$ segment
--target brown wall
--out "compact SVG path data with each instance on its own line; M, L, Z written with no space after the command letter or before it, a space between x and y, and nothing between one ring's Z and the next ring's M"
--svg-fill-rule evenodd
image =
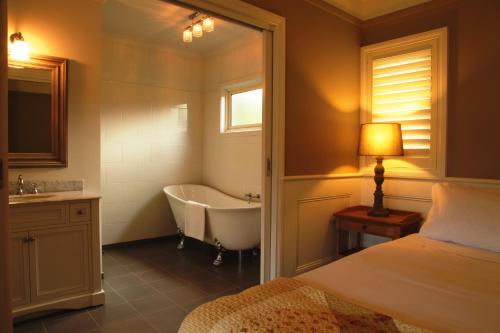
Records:
M500 109L499 105L500 71L500 0L464 0L454 1L434 0L433 2L363 23L362 46L445 26L449 28L448 129L447 156L447 176L458 177L500 179Z
M275 13L286 18L286 57L285 170L285 175L300 175L323 174L343 172L356 172L358 168L358 159L356 153L359 122L359 58L360 28L303 0L244 0L252 4Z

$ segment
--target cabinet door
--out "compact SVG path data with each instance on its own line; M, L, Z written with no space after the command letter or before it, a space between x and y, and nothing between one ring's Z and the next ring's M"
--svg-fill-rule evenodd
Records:
M12 269L12 303L13 307L16 307L30 303L30 291L29 258L28 232L15 232L10 234L11 247Z
M85 291L90 289L91 266L89 260L90 247L89 242L88 225L78 225L80 226L61 227L30 232L31 239L30 246L30 265L31 299L32 303L36 303L49 299L53 300L67 295Z

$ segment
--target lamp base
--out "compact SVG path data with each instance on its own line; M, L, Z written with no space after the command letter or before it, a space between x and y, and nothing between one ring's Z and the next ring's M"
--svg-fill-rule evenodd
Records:
M384 217L389 216L389 211L383 205L383 199L384 195L382 189L382 185L384 181L384 176L383 157L376 157L377 163L374 169L375 173L374 180L376 184L376 189L374 193L374 201L372 209L367 212L368 216L380 217Z
M375 217L386 217L390 215L389 210L385 208L371 208L367 213L367 215Z

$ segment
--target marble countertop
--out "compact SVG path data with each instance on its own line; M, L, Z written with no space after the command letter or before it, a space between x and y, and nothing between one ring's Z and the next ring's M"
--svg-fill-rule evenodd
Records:
M91 192L81 191L65 191L63 192L48 192L36 194L14 195L9 195L9 206L14 206L30 204L46 203L55 202L69 201L84 200L96 199L100 198L100 195Z

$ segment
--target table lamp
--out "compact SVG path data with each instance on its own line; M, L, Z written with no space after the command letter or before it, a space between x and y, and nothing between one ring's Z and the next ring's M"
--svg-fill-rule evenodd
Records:
M373 208L368 211L369 216L384 217L389 215L389 211L383 207L383 196L382 185L384 181L384 173L383 160L384 156L402 156L404 153L402 140L401 125L397 123L367 123L361 125L358 150L358 155L363 156L375 156L377 163L374 169L375 174L374 178L376 185L376 189L374 193L374 199Z

